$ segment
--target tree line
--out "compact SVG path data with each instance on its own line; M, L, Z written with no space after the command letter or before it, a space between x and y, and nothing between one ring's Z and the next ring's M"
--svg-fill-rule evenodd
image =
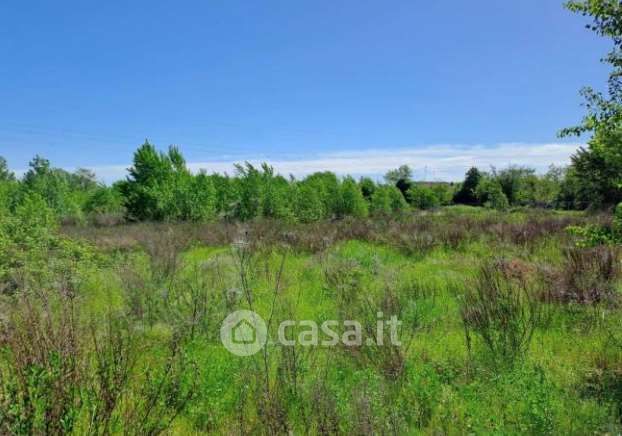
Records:
M98 183L94 174L86 169L70 172L52 167L49 161L37 155L31 162L29 170L20 180L9 170L6 161L0 157L0 213L10 212L25 204L38 204L51 210L59 217L81 221L89 217L122 217L129 220L172 220L205 221L220 219L249 220L260 217L306 222L350 216L359 217L382 214L398 214L411 209L427 209L450 204L463 204L503 209L510 207L525 206L569 209L610 208L622 201L622 2L615 0L568 1L566 8L590 18L589 29L612 41L613 48L602 61L611 66L606 94L584 87L587 113L580 125L561 130L560 136L591 134L587 147L581 148L572 156L570 165L566 168L552 167L545 175L538 175L533 169L515 166L500 170L483 171L471 167L461 184L413 182L411 168L404 166L386 173L384 182L378 183L369 178L338 177L332 172L318 172L299 180L278 175L267 163L257 167L250 164L236 165L233 176L225 174L190 173L179 149L173 146L166 152L160 152L147 141L135 152L132 166L126 179L109 186Z
M37 155L29 164L29 170L19 179L8 168L6 161L0 157L0 210L10 212L24 204L33 202L49 209L66 221L104 220L155 221L208 221L223 219L246 221L258 218L280 219L305 223L321 220L396 214L454 204L462 204L502 209L519 206L572 208L578 205L568 188L569 170L553 167L544 175L539 175L532 169L516 166L486 172L473 168L468 171L463 183L430 183L413 181L411 168L405 165L387 172L382 183L365 176L357 180L350 176L340 177L331 172L317 172L300 179L282 176L266 163L256 166L249 163L235 165L234 175L190 171L180 150L172 145L166 152L159 151L147 141L136 150L126 178L109 186L97 182L94 172L83 169L72 172L52 167L48 160Z

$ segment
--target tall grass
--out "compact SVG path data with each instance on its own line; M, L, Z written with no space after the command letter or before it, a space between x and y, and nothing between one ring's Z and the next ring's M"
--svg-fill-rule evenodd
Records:
M581 215L522 211L511 213L451 208L439 211L381 219L350 219L301 225L263 220L246 223L176 224L135 224L111 227L64 227L63 232L75 241L88 241L89 264L59 261L51 251L48 262L21 262L4 277L0 299L0 434L443 434L466 433L484 434L619 433L619 371L621 359L609 337L622 337L618 299L620 257L614 248L575 249L565 227L595 219ZM287 346L271 343L251 358L230 355L219 342L220 322L237 309L253 309L265 319L273 339L282 320L359 320L366 335L375 333L379 311L385 319L395 316L402 321L399 344L366 344L359 347ZM583 315L591 329L579 328L577 320ZM290 332L295 338L302 330L295 325ZM586 314L598 311L599 321ZM553 310L556 322L547 322Z
M460 314L464 325L467 347L471 350L473 332L483 342L493 360L503 363L512 363L527 352L536 329L544 325L547 319L547 306L538 298L541 294L534 285L535 280L529 276L529 271L524 264L497 258L483 264L474 279L468 282L460 300Z

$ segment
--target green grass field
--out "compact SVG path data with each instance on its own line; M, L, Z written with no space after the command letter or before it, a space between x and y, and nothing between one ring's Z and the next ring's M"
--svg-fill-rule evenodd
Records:
M358 221L289 226L270 223L195 225L142 224L108 228L66 228L53 245L29 251L32 259L11 277L28 292L3 295L4 329L0 402L3 427L13 433L138 434L483 434L572 434L619 433L622 398L622 330L618 300L620 259L616 248L577 248L566 226L596 219L577 214L520 211L504 213L465 208L452 208L388 222ZM401 345L284 346L272 340L253 357L233 356L220 342L220 323L232 311L250 308L269 321L268 336L274 340L282 320L358 320L366 333L374 328L378 312L399 317ZM306 328L294 325L288 335L294 338Z

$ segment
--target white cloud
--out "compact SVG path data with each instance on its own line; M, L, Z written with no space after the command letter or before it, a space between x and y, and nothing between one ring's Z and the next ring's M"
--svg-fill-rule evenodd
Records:
M503 168L511 164L528 166L544 173L550 164L563 165L569 164L569 157L583 144L553 143L527 144L522 143L507 143L493 146L473 145L434 145L410 148L335 152L316 156L294 159L255 159L250 156L247 160L255 166L266 160L279 173L285 175L293 174L299 177L318 171L332 171L340 175L349 174L356 176L367 175L379 177L388 170L406 164L414 168L415 178L439 181L461 181L466 170L473 165L485 170L491 167ZM208 172L233 173L233 163L245 160L241 159L234 161L188 162L189 168L194 171L204 169ZM108 182L123 178L129 165L90 167L99 178Z

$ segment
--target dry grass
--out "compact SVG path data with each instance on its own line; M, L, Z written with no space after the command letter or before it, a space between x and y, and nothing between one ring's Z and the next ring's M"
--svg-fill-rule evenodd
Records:
M566 226L583 224L587 218L575 216L561 216L548 212L530 212L524 219L514 218L510 215L498 217L444 214L440 213L414 214L394 217L361 219L349 218L305 224L291 224L265 219L242 223L219 222L202 224L179 223L175 224L159 223L128 224L114 227L94 227L66 226L62 229L67 235L88 240L105 250L125 250L143 247L149 251L151 245L159 246L162 239L167 239L178 245L195 242L210 246L220 246L232 244L243 234L248 242L257 247L266 248L285 245L299 252L318 253L341 241L356 240L392 245L407 254L422 254L436 247L459 248L461 244L483 238L495 241L503 241L519 245L527 245L547 237L564 234Z

